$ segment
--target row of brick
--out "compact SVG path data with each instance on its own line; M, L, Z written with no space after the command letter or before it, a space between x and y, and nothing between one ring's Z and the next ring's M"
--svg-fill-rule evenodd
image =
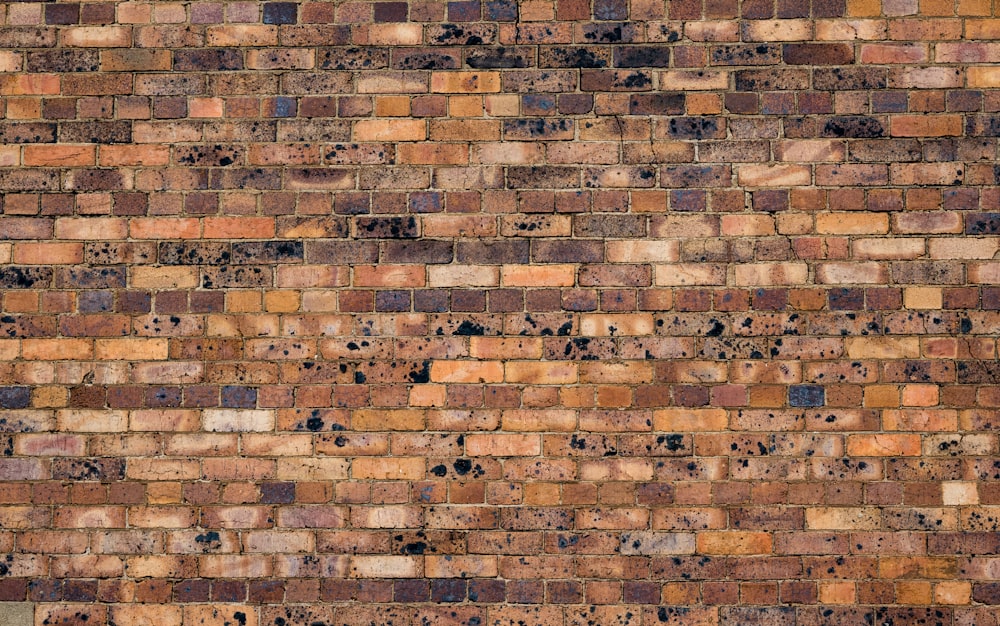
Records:
M989 82L993 70L987 63L997 51L996 43L945 43L949 37L940 37L932 43L717 43L739 41L739 37L714 36L711 43L694 41L619 46L517 45L509 47L322 47L233 49L228 47L175 50L121 47L92 51L85 49L71 52L61 49L30 52L8 51L0 59L4 71L33 73L3 76L0 88L6 95L58 95L61 82L70 95L116 94L133 87L138 94L167 95L189 94L207 81L201 72L255 70L333 70L325 77L329 84L349 77L343 70L360 70L356 84L359 93L384 93L395 77L400 93L492 93L501 91L501 81L515 87L522 76L535 75L544 85L548 77L524 68L577 69L584 83L609 72L589 71L605 68L668 68L762 66L774 65L811 66L819 89L858 89L860 85L835 85L833 76L849 83L863 77L870 86L890 87L956 87L967 77L970 83ZM706 73L678 70L660 72L661 81L675 89L726 90L730 71L722 69ZM958 65L953 72L876 67L897 65L918 66L930 63ZM300 89L300 77L290 73L279 78L290 89ZM913 84L902 84L906 76L924 78ZM869 40L898 40L887 33ZM840 67L831 71L827 66L850 66L857 63L865 68ZM485 71L445 71L479 67ZM62 77L44 72L73 72ZM84 80L93 81L90 92ZM403 72L378 72L389 68ZM209 31L209 45L215 44Z
M338 533L321 535L329 549L338 542L347 553L362 545L385 546L387 529L370 536L344 530L349 525L372 529L378 507L385 507L390 519L425 520L417 506L435 505L435 522L477 512L496 516L481 505L545 507L561 506L644 507L657 510L651 521L658 529L673 531L720 530L742 526L761 531L777 521L804 529L804 507L893 507L893 512L881 521L892 532L942 530L944 539L936 539L934 533L908 536L906 545L922 546L925 538L931 542L930 554L944 554L966 539L973 554L995 554L996 548L989 535L969 528L975 519L970 514L960 521L954 509L943 508L944 503L965 502L984 513L1000 499L996 487L965 479L976 473L948 459L929 459L925 465L913 459L889 459L886 480L849 481L849 464L828 462L823 482L766 479L740 482L683 480L674 482L582 481L488 481L457 474L450 479L435 475L435 479L410 483L399 481L308 481L280 482L265 480L255 483L243 481L120 481L109 475L125 465L103 459L69 460L58 465L59 480L12 485L4 500L19 522L33 514L48 519L47 506L80 506L91 513L96 505L127 506L143 519L143 529L155 527L137 507L200 507L194 514L216 528L241 527L272 528L277 514L272 505L294 505L281 514L283 520L325 519L324 524L337 524ZM465 537L458 527L393 535L393 552L417 538L442 543L435 551L449 552L453 541ZM71 528L54 533L42 528L18 539L21 552L31 552L51 540L54 554L64 554L59 533L77 532ZM456 466L463 471L469 466L461 459L445 466L446 475ZM70 545L88 547L84 539L77 536ZM601 541L617 537L610 529ZM296 528L313 527L301 520ZM70 476L89 480L61 480ZM562 550L571 544L557 541ZM386 550L365 548L372 553Z
M543 626L590 626L597 623L606 624L682 625L713 626L733 623L775 626L819 626L831 623L875 623L888 620L892 623L971 624L994 624L998 612L992 607L943 607L934 609L903 606L885 606L885 598L893 595L892 591L876 584L859 584L860 590L868 602L861 606L845 606L846 588L854 583L825 586L825 600L834 604L822 607L758 606L737 606L743 588L749 599L779 598L778 585L759 587L751 584L721 583L707 587L712 606L679 605L669 600L662 607L643 605L637 597L629 603L616 606L604 606L615 593L612 588L593 585L593 594L600 602L563 608L557 605L538 606L539 596L510 583L508 588L471 581L467 584L475 595L495 598L505 590L514 597L532 597L531 604L496 607L456 606L423 606L407 608L389 604L392 588L390 583L363 588L324 585L328 602L343 602L358 596L371 602L356 606L293 606L279 608L236 605L225 599L208 604L171 607L160 604L85 605L71 602L64 605L42 605L36 614L37 623L66 623L80 615L86 615L91 623L104 623L108 620L139 620L125 623L154 623L169 626L193 625L220 626L237 623L247 626L329 623L356 625L380 623L408 626L429 622L450 620L458 624L487 623L506 626L531 623ZM908 599L931 598L930 589L905 585L900 596ZM809 597L809 590L789 585L783 588L785 598ZM953 597L950 585L941 585L941 597L950 599L972 595L957 589ZM977 598L991 597L997 592L990 585L978 585ZM307 592L307 602L318 603L320 591ZM155 617L156 622L147 622L145 617Z
M526 20L517 23L429 24L414 22L371 24L284 24L226 23L184 24L183 6L170 7L178 20L145 27L150 21L123 22L118 25L43 24L42 5L14 5L6 9L8 29L0 40L6 47L24 49L61 47L84 48L240 47L247 48L281 46L290 48L356 45L372 46L541 45L620 45L642 43L674 44L741 41L769 43L778 42L908 41L990 41L1000 27L1000 20L990 17L988 5L985 13L956 15L953 11L938 15L858 15L856 20L787 18L783 19L704 19L674 16L672 22L660 17L634 21L591 21L532 23ZM70 12L64 7L50 7L49 11ZM816 50L833 51L822 42ZM27 12L23 17L10 13ZM815 64L824 64L822 55Z

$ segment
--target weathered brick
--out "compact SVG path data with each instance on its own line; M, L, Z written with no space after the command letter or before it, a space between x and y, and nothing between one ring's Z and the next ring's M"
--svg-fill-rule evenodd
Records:
M0 410L2 519L0 601L39 603L27 621L58 623L270 624L307 622L674 623L992 623L994 499L996 345L989 332L1000 309L996 150L996 24L985 1L821 0L527 2L416 3L11 3L2 11L0 197Z

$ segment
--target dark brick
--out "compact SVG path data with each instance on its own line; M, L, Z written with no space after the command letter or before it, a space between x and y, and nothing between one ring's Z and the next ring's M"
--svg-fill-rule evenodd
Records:
M45 4L45 23L51 25L66 25L75 24L80 21L80 4L70 3L65 4L61 3L57 4Z
M623 46L614 48L614 66L625 68L664 67L670 67L670 48L663 46Z
M597 240L552 240L548 241L532 241L531 261L538 263L577 263L600 262L604 261L604 247L602 242Z
M880 120L874 117L862 116L842 116L829 118L822 127L820 135L821 137L866 138L884 137L886 132Z
M860 67L838 68L820 68L813 71L813 85L814 89L831 91L842 90L864 90L885 89L887 84L887 72L884 68Z
M854 59L854 50L851 44L826 44L796 43L794 44L784 44L782 50L782 57L785 64L798 65L841 65L853 63Z
M298 4L293 2L267 2L263 4L263 24L295 24L297 21L297 14Z
M823 406L825 403L825 391L824 387L817 385L796 385L789 387L789 405L795 407L810 407Z
M30 404L31 391L30 387L12 386L0 387L0 408L7 409L20 409L28 407Z
M376 2L374 5L374 22L403 22L407 21L408 5L406 2Z
M771 65L780 63L782 59L782 51L780 45L774 44L760 43L756 44L738 44L715 46L711 49L710 56L712 65L735 66L760 65Z
M258 393L256 388L236 385L222 386L221 393L221 404L223 407L240 408L256 408L257 404L257 397Z
M360 238L388 238L392 239L409 238L414 238L418 236L418 224L415 218L411 217L360 217L355 219L355 228L356 236Z
M454 245L451 241L441 240L419 240L417 241L390 241L382 244L382 260L387 263L418 263L433 264L450 263L454 255L453 249Z
M670 137L676 139L721 139L725 137L725 121L719 118L709 117L678 117L670 119L667 128L667 132Z
M685 103L686 99L684 93L676 93L666 92L653 94L633 94L629 100L629 113L633 115L682 115L685 110Z
M29 72L97 72L100 68L99 52L95 50L83 49L58 49L27 52L26 58L26 67ZM45 4L46 10L52 9L60 11L65 9L55 9L55 7L76 7L80 5L64 4Z
M535 50L527 47L501 47L473 48L466 51L465 65L478 69L504 69L525 68L534 67Z

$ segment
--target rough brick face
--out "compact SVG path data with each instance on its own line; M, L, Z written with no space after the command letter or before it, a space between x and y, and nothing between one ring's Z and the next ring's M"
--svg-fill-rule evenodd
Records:
M1000 8L987 0L608 0L396 2L26 2L0 0L0 623L4 626L291 626L384 624L981 625L999 624L1000 390L1000 167Z

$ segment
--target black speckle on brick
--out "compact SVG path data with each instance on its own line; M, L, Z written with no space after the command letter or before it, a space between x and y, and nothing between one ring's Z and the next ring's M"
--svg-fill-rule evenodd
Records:
M885 130L880 121L873 117L861 116L841 116L828 119L822 130L822 136L827 137L860 138L875 138L885 136Z
M717 133L719 126L717 120L713 118L703 117L679 117L670 119L668 130L669 135L675 138L682 139L701 139L707 136L713 136Z
M1000 233L1000 213L967 213L965 216L965 230L966 234L996 234Z
M422 364L421 369L412 371L408 375L409 380L414 383L427 383L430 379L430 361L423 361Z
M720 321L716 319L709 320L712 324L712 327L706 332L706 336L710 337L714 337L721 336L725 329L725 325Z
M532 49L500 47L493 48L472 48L467 54L465 63L470 67L478 69L507 69L532 67L535 62Z
M358 217L356 221L356 230L358 238L380 238L389 239L414 238L418 236L418 230L416 218L412 217Z
M485 334L485 328L481 325L465 319L452 334L459 336L480 336Z
M19 289L42 288L50 285L52 280L53 274L52 268L46 267L24 266L5 266L0 268L0 288L7 289Z

